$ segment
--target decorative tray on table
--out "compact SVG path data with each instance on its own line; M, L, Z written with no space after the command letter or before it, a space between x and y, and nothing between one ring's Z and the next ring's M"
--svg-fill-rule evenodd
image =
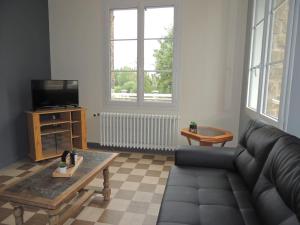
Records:
M79 156L79 155L75 157L67 151L65 151L62 156L61 159L62 159L60 163L61 163L65 164L65 168L61 169L60 167L56 168L54 172L52 173L52 177L72 177L72 176L76 171L82 162L83 160L83 156Z

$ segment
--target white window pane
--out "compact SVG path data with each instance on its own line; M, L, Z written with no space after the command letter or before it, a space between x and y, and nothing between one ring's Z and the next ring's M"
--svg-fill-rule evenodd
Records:
M145 40L144 43L144 69L147 70L172 70L173 60L173 40L169 39L161 39L159 40Z
M286 39L288 24L289 5L289 1L285 1L274 13L273 21L272 34L272 41L271 58L271 62L275 62L279 61L284 60L286 44Z
M137 72L135 71L126 72L122 71L114 71L112 72L111 73L111 98L112 100L131 101L136 101L137 97Z
M137 41L133 41L132 40L128 41L111 41L111 71L116 70L136 70L137 66Z
M260 65L261 62L262 46L263 37L264 25L263 23L260 23L256 28L254 31L253 49L252 62L252 66L256 66Z
M282 84L283 72L283 64L281 63L279 64L275 64L270 66L269 69L269 74L267 82L267 91L266 95L265 114L276 119L278 119L280 104L281 88Z
M144 76L144 99L145 101L158 102L168 102L168 103L172 102L172 72L146 72Z
M248 99L248 107L249 107L255 110L257 109L258 98L259 84L259 76L260 70L258 69L254 69L250 71L249 77L249 81L248 86L249 86Z
M111 13L111 40L118 39L137 39L137 10L135 9L127 9L125 10L113 10L109 13Z
M255 17L255 22L256 24L264 18L265 10L265 1L267 0L257 0L256 2Z
M289 2L289 0L274 0L273 7L273 9L275 9L279 6L285 1L285 2Z
M174 8L172 7L167 7L165 8L146 8L145 11L145 38L163 38L167 37L171 38L173 37L174 17Z

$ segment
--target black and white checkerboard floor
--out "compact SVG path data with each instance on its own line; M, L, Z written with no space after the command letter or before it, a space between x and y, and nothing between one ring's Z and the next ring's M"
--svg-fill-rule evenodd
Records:
M95 195L85 203L78 215L74 218L70 218L64 225L155 225L159 209L170 167L174 164L174 157L166 155L135 153L121 153L115 160L110 168L110 180L112 191L111 200L105 203L101 195ZM8 184L35 170L44 165L31 163L29 162L21 161L0 170L0 188ZM47 224L47 215L43 211L32 208L25 208L24 219L26 225L43 225ZM12 213L12 206L6 202L0 202L0 225L15 225ZM100 176L91 182L89 186L101 186L103 181Z

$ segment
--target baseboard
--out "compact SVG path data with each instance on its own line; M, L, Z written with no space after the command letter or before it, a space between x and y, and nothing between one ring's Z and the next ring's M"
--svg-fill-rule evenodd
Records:
M88 148L93 149L97 149L112 152L126 152L133 153L131 152L142 153L160 154L169 155L174 155L174 151L172 150L164 150L146 149L126 148L122 147L117 147L103 146L99 143L92 142L88 142Z

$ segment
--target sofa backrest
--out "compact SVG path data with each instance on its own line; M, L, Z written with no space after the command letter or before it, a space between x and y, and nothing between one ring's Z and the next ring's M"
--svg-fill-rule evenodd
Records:
M255 121L250 121L249 125L240 140L241 151L235 160L235 164L239 172L250 189L252 190L257 180L265 162L271 150L278 139L288 134L272 126L264 124L262 121L257 120Z
M261 174L257 182L253 191L253 196L257 211L264 225L300 225L300 215L300 140L291 136L280 138L275 145L268 157Z

